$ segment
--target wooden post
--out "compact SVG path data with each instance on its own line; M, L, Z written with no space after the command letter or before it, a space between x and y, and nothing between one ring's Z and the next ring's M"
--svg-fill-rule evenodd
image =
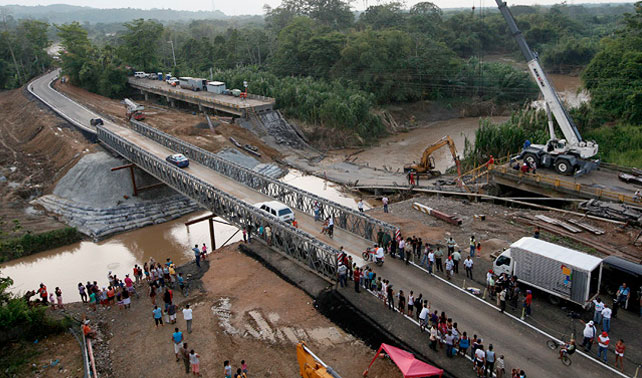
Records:
M130 172L133 188L133 195L136 196L137 196L138 192L135 180L134 170L134 166L133 164L129 166L130 170Z
M216 249L215 238L214 229L214 225L213 218L209 218L208 220L209 224L209 228L211 244L211 248L212 252Z

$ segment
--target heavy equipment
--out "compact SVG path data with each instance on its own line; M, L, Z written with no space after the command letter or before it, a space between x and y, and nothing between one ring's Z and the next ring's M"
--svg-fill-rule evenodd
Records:
M127 110L126 115L127 120L129 120L133 117L134 119L139 121L145 119L145 114L143 113L144 107L127 98L126 97L123 101L125 105Z
M300 369L300 377L305 378L341 378L332 368L327 365L318 357L301 341L297 345L297 358Z
M404 166L404 173L413 172L417 174L423 174L434 177L441 175L441 171L435 170L435 162L432 154L437 150L447 145L449 148L457 168L458 176L461 177L461 169L459 160L454 142L450 136L445 136L425 149L422 155L421 161L418 163L408 164Z
M529 70L545 100L548 117L549 139L545 145L530 144L525 143L524 148L518 157L533 166L549 168L553 167L559 174L579 176L599 167L599 160L588 160L598 154L598 144L593 141L584 141L577 127L563 105L555 89L547 77L539 61L537 54L532 51L526 41L506 3L501 0L495 0L510 30L527 62ZM563 134L565 139L558 139L555 134L553 116Z

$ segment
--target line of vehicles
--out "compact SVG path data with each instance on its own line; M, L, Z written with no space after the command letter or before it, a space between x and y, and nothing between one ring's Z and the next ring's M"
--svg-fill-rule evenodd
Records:
M164 81L169 85L173 87L178 87L195 91L205 91L216 94L221 94L235 96L233 97L247 98L247 86L245 91L241 91L240 89L227 89L225 82L219 81L210 81L206 79L186 76L182 77L174 77L171 72L164 75L162 72L154 73L148 73L141 71L134 72L134 77L144 79Z

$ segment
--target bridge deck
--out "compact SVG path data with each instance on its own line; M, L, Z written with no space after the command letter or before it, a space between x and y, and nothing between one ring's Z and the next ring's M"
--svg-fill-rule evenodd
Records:
M130 77L128 81L131 86L140 90L157 94L157 95L166 96L176 100L183 101L238 115L245 117L247 110L251 109L257 112L265 110L271 110L274 106L275 100L271 98L249 95L248 99L243 99L229 95L217 94L205 91L194 91L178 87L173 87L169 85L164 81L153 80Z
M360 253L373 243L345 230L335 227L334 239L320 234L321 226L320 222L315 222L313 216L293 208L300 229L315 237L319 240L337 249L342 245L348 251L353 252L357 262L361 262ZM273 199L254 190L240 183L218 173L198 163L190 161L190 167L183 169L189 173L219 189L239 199L251 204L273 200ZM169 155L176 153L130 129L106 121L105 128L163 160Z
M570 195L579 198L599 198L618 202L633 203L633 195L637 189L635 185L621 181L618 177L618 172L611 169L599 169L578 177L563 176L550 169L538 169L536 174L528 173L524 174L517 170L512 169L507 163L493 168L490 172L494 181L500 184L522 190L536 193L550 197L566 197Z

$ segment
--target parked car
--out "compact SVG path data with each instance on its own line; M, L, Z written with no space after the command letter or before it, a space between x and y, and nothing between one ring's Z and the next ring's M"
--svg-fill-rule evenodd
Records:
M185 168L189 166L189 159L182 154L173 154L166 157L166 161L180 168Z
M137 78L145 78L149 76L150 75L144 72L138 71L139 72L135 72L134 75Z
M104 125L104 124L103 120L99 118L94 118L96 119L91 119L90 122L91 126Z
M277 201L270 201L268 202L263 202L255 204L255 208L256 207L278 218L278 219L287 223L291 223L295 220L294 212L289 207L282 203Z
M166 80L166 83L172 86L177 86L179 84L179 80L175 77L171 77Z
M621 172L618 174L618 178L622 181L635 184L642 185L642 176L638 175L634 175Z

